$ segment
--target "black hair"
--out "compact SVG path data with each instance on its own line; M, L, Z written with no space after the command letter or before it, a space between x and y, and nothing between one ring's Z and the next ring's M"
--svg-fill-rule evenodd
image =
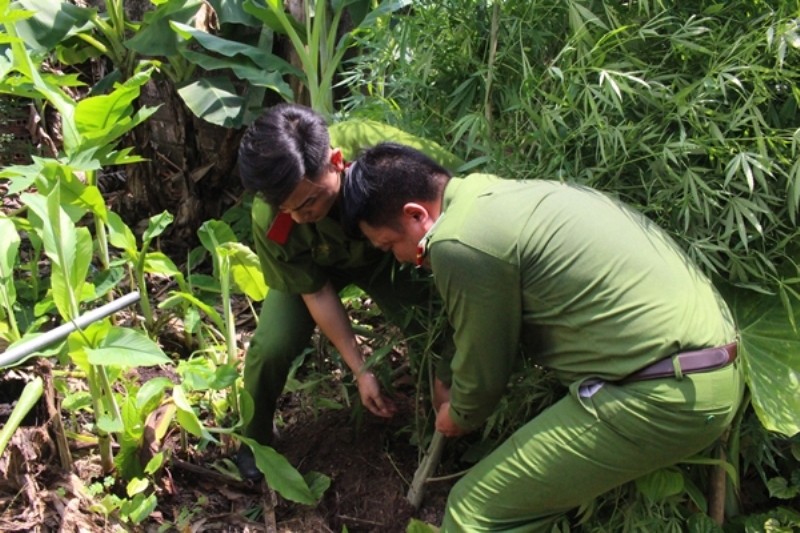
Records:
M304 177L314 181L318 178L329 161L330 139L325 119L309 108L295 104L279 104L266 111L247 128L240 143L238 155L239 173L243 185L247 190L259 193L269 204L276 206L282 204Z
M361 220L374 227L395 227L406 203L417 201L433 201L440 198L447 182L451 176L447 170L423 153L410 147L394 143L382 143L365 151L348 170L343 184L342 217L346 230L352 235L359 234L358 225Z

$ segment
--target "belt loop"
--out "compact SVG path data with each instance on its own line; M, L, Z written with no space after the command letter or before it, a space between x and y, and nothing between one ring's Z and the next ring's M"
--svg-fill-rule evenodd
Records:
M680 382L683 378L683 373L680 362L680 356L674 356L672 359L672 364L675 377Z

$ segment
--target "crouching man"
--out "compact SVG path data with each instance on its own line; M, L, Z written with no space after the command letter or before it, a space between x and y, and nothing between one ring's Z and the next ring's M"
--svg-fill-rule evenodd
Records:
M344 185L343 206L346 226L359 230L380 250L392 252L398 260L429 268L453 326L456 347L450 383L438 383L436 429L448 436L459 436L480 427L504 395L516 359L523 356L553 371L570 393L524 425L455 485L448 500L442 531L547 531L558 516L621 484L699 452L714 442L729 424L741 400L743 384L736 358L736 330L730 311L711 283L663 230L637 212L592 189L545 180L513 181L479 173L456 179L420 151L387 142L366 151L348 171Z

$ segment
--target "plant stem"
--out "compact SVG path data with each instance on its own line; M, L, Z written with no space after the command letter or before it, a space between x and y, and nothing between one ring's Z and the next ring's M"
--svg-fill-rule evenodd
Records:
M104 473L108 473L112 471L114 467L110 436L104 431L97 426L97 420L101 418L105 413L103 405L101 401L102 393L102 387L98 386L98 379L95 373L96 366L93 365L89 367L89 375L87 381L92 399L95 416L95 429L98 439L98 447L101 460L101 466Z
M230 271L229 258L224 254L220 259L220 279L225 326L226 351L227 355L226 363L231 366L235 366L236 351L235 332L235 321L231 307L230 288ZM235 381L232 385L231 397L231 405L235 416L239 413L238 398L238 387Z

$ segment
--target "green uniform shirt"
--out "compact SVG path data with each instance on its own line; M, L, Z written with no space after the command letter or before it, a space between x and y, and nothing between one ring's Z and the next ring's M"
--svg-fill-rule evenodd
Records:
M311 293L321 289L329 278L326 268L351 269L375 265L386 258L386 254L374 248L365 240L350 238L345 234L335 205L327 217L315 223L293 225L287 241L281 245L268 238L267 232L279 211L256 196L252 210L253 236L265 279L270 288L292 293ZM384 141L392 141L408 145L421 150L444 166L452 169L460 165L461 161L435 143L414 136L396 128L368 120L351 120L330 126L329 133L332 146L341 149L345 160L352 160L357 157L360 151Z
M591 378L616 381L647 365L680 351L722 345L735 339L735 330L729 310L710 282L661 229L640 214L591 189L545 181L518 182L475 173L463 179L452 178L445 191L442 216L429 233L427 246L436 285L444 300L455 332L456 354L452 362L451 417L463 429L477 428L491 413L504 392L520 349L538 365L552 369L565 385Z

